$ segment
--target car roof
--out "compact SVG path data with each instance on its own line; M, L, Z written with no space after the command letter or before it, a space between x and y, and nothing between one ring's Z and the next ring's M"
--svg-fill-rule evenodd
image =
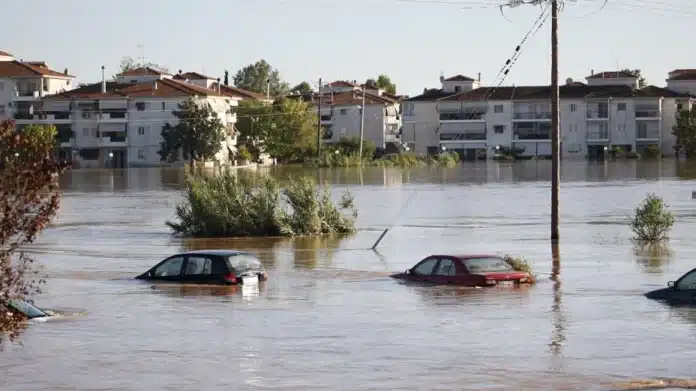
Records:
M494 254L440 254L438 255L433 255L431 256L438 257L451 257L456 258L463 261L464 260L472 259L477 258L499 258L499 256Z
M201 255L226 256L231 256L243 254L248 255L255 255L246 251L230 249L211 249L209 250L198 250L181 253L178 255L192 255L196 254Z

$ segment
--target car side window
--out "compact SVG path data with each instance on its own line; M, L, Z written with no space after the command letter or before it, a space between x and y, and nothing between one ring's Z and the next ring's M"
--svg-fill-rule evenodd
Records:
M414 275L421 275L419 276L431 275L437 261L437 258L430 258L423 261L413 268L412 273Z
M187 263L185 273L187 275L210 275L212 268L212 262L210 258L201 256L188 256Z
M178 257L173 257L167 260L156 268L153 273L153 277L178 276L181 272L181 268L184 260L184 256L176 256Z
M696 290L696 271L693 271L686 275L682 278L676 283L676 288L679 290Z
M435 271L434 275L441 276L455 276L456 272L455 266L453 261L449 259L441 259Z

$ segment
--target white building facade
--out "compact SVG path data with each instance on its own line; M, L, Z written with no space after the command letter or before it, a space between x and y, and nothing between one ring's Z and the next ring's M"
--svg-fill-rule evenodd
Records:
M442 89L427 90L421 95L404 102L404 142L415 144L415 151L419 153L436 153L442 150L458 151L466 160L490 158L503 150L515 150L521 157L547 157L551 155L551 117L550 90L548 86L479 87L476 80L459 75L449 79L441 79ZM674 140L672 133L678 109L690 107L692 100L687 90L666 89L652 86L638 88L638 77L620 72L604 72L587 77L587 84L570 81L560 88L561 98L560 108L561 150L562 158L590 158L600 156L607 150L619 148L624 151L641 153L648 146L658 147L664 154L673 154ZM692 88L696 89L696 79Z

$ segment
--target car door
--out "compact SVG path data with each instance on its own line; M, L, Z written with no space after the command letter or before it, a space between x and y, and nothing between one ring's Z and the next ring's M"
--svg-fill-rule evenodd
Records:
M696 303L696 269L689 272L676 281L673 287L668 293L669 301L680 303Z
M213 263L214 261L212 256L195 254L196 255L187 255L184 269L183 282L191 284L213 284L218 283L219 276L213 273Z
M413 281L428 282L433 282L433 272L438 262L438 258L430 256L426 258L420 262L410 270L409 279Z
M183 255L177 255L166 259L151 269L149 273L148 279L153 281L170 282L182 282L182 277L185 258Z
M456 271L455 262L451 258L445 257L440 257L431 277L431 282L438 284L445 285L450 284L454 284L457 282L455 281Z

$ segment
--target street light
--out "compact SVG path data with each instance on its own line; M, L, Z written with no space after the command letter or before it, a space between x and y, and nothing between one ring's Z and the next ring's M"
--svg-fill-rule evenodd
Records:
M15 157L19 157L19 153L15 153L14 155Z
M442 147L441 145L441 151L444 152L448 149L443 145Z
M109 154L109 158L113 158L114 155L111 151Z

